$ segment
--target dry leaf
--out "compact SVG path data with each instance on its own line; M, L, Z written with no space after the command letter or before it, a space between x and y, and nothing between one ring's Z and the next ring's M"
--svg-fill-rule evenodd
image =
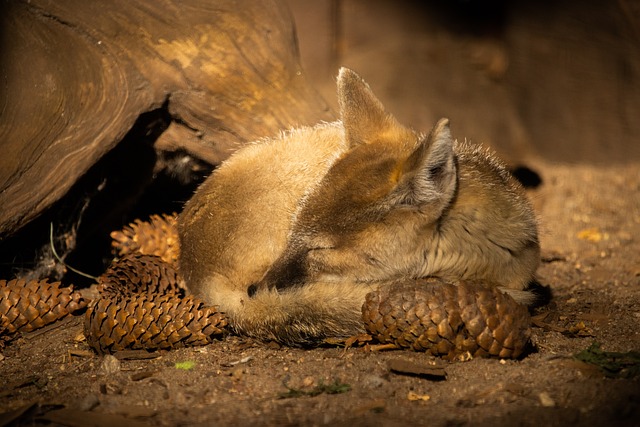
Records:
M408 400L413 401L426 401L430 400L430 396L425 394L424 395L418 394L412 391L409 391L407 396Z
M584 240L595 243L599 242L603 239L603 235L598 228L588 228L578 232L577 237L582 240Z

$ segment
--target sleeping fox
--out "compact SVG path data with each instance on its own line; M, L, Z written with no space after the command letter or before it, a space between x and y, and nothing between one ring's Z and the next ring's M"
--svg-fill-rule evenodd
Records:
M502 288L523 304L533 303L534 295L526 289L539 265L540 255L535 216L522 188L494 156L482 149L452 140L448 120L442 118L426 136L402 125L387 112L366 83L355 72L342 67L337 80L340 121L288 131L275 138L262 140L238 150L201 185L180 215L178 224L181 244L180 269L191 292L228 314L232 327L239 333L292 345L313 343L331 336L349 336L362 332L361 309L366 294L399 279L413 279L434 276L447 280L471 279Z

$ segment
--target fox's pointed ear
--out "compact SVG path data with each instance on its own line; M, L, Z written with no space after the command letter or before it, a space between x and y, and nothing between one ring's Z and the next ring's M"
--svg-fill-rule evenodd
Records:
M402 175L397 189L400 193L396 195L403 204L418 205L428 204L437 211L439 205L443 210L454 196L457 183L457 168L453 146L453 141L449 127L449 119L440 119L434 127L427 138L423 139L403 165Z
M344 126L346 140L351 147L367 142L391 128L399 125L393 116L386 112L382 104L373 93L369 86L358 74L351 70L343 67L339 72L337 83L338 99L341 119Z

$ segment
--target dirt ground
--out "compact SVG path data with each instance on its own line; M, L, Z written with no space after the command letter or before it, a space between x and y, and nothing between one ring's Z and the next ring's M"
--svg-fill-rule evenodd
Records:
M554 302L539 311L542 327L533 327L534 351L517 361L479 359L450 363L408 351L369 352L362 348L322 348L309 350L280 347L233 336L205 347L163 352L148 360L121 360L93 355L83 339L81 317L58 323L54 328L20 338L5 349L0 362L0 376L4 379L0 399L1 425L7 425L7 411L24 411L17 425L38 424L46 420L63 425L421 425L446 426L457 425L530 426L601 425L640 426L640 376L624 378L625 371L609 379L596 366L577 361L572 356L597 342L608 352L626 352L640 349L640 240L640 203L631 195L640 191L638 164L612 170L591 167L538 164L545 184L530 194L540 215L544 261L539 273L541 282L553 286ZM400 373L389 368L396 361L409 361L420 367L443 366L445 377Z
M601 146L591 140L588 151L582 151L580 136L561 138L562 128L557 126L555 137L540 146L533 143L538 137L521 106L511 104L505 88L518 83L510 79L484 82L484 94L493 94L492 109L471 104L454 111L452 105L421 98L422 82L441 78L428 68L410 71L411 64L381 60L404 43L401 38L380 43L362 38L364 31L347 37L352 47L341 59L360 71L392 111L415 126L427 129L443 108L453 118L455 136L462 139L468 133L494 147L510 161L527 165L541 176L542 184L528 193L539 215L543 261L539 271L540 282L551 286L554 296L552 303L534 312L533 350L519 360L476 359L450 363L408 351L371 352L361 347L346 349L330 346L314 349L294 349L232 336L206 346L128 358L100 357L91 352L82 335L82 317L71 318L22 337L9 344L0 355L0 425L126 426L231 425L305 425L397 426L406 425L457 426L535 426L597 425L640 426L640 362L627 352L640 352L640 161L637 136L630 141L613 138ZM619 372L613 364L608 375L595 364L582 362L573 357L596 343L606 352L625 353L630 363ZM323 58L304 54L314 28L311 22L307 27L299 25L303 58L317 86L329 99L332 82L316 64ZM344 17L362 16L360 27L366 26L357 2L350 2ZM580 96L564 104L580 115ZM438 43L469 43L440 34ZM415 373L435 366L445 371L435 375ZM297 19L305 19L298 2L292 2ZM503 127L498 127L495 114L502 114ZM509 136L501 139L495 136L498 129ZM396 369L401 362L409 362L409 368ZM551 151L562 140L562 150Z

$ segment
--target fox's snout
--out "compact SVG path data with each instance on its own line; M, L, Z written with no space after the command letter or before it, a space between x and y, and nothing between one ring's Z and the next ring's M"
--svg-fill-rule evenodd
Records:
M261 290L274 290L281 291L290 288L302 285L306 280L309 272L305 266L304 252L290 257L286 256L282 256L267 272L263 278L258 282L250 286L248 291L250 297L254 295Z

